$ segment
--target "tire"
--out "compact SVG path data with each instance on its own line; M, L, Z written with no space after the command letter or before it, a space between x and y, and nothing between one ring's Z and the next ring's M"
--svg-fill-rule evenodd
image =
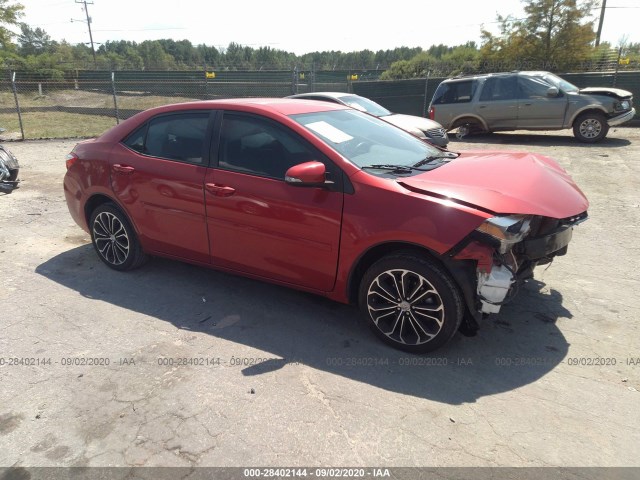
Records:
M106 203L99 206L92 212L89 224L92 242L98 256L106 265L115 270L122 271L132 270L141 266L147 260L135 232L126 216L113 203Z
M460 140L466 136L482 134L487 132L478 121L472 118L462 118L457 121L451 129L452 130L457 128L456 138Z
M609 126L604 115L597 113L585 113L587 114L580 115L574 122L573 128L574 136L580 141L584 143L595 143L604 139L608 132Z
M425 257L408 252L401 252L382 258L371 266L363 276L359 290L359 306L370 328L381 340L397 349L412 353L419 354L430 352L445 345L456 333L461 323L464 311L461 294L451 277L443 270Z

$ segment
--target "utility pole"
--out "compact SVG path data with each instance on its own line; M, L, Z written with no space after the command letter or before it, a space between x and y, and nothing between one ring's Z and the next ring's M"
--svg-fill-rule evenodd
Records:
M606 7L606 0L602 0L601 15L600 13L598 29L596 35L595 46L598 47L600 43L600 41L603 23Z
M87 4L93 4L93 2L88 2L85 0L75 0L75 3L84 4L84 9L86 16L86 20L88 28L90 39L91 48L95 67L97 70L97 62L95 49L92 35L91 24L91 17L89 16Z

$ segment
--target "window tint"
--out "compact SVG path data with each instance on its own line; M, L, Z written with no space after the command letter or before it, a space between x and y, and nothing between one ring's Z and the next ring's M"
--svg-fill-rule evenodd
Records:
M219 167L226 169L284 180L285 173L291 166L313 160L322 161L321 155L310 145L294 134L268 120L252 116L225 113L223 119L219 153Z
M146 124L136 130L127 137L124 142L128 147L140 153L144 153L144 143L146 132L147 126Z
M526 99L547 98L547 91L552 85L540 77L519 77L518 81L519 89L519 98Z
M477 83L474 79L467 81L460 81L444 83L441 83L437 89L432 100L432 104L466 103L471 101L475 93L477 87Z
M126 140L126 144L131 148L147 155L168 159L198 164L203 164L205 140L209 117L208 113L189 113L164 116L153 119L149 124L143 144L140 143L140 137L136 132Z
M515 76L507 76L505 77L490 77L485 81L480 98L480 101L512 100L517 98L517 85Z

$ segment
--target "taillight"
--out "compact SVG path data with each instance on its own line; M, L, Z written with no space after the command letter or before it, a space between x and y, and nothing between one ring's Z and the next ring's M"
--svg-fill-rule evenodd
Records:
M434 120L435 116L435 109L432 105L429 109L429 118L432 120Z
M66 166L67 170L73 166L79 159L77 155L73 153L68 153L65 159L66 161Z

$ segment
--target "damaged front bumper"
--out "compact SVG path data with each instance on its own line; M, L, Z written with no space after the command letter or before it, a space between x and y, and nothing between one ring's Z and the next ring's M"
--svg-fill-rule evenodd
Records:
M610 118L607 122L609 126L615 126L620 125L624 123L633 119L636 113L635 107L631 109L631 110L615 117Z
M523 221L522 217L497 217L500 221L492 221L490 228L484 227L480 228L470 236L466 246L452 257L457 260L476 260L476 313L486 314L499 312L502 306L513 297L516 286L533 277L533 269L540 264L549 263L554 257L566 254L572 235L573 227L587 219L587 212L572 217L560 220L538 217L527 218ZM498 229L492 227L497 225L504 229L504 236Z

